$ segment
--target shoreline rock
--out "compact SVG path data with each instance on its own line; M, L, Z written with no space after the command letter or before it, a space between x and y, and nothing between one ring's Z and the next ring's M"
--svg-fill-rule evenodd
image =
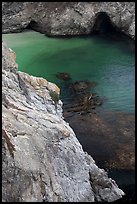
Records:
M91 34L94 30L94 25L98 31L98 28L103 30L108 28L105 20L103 23L99 18L97 25L99 26L95 26L96 22L96 18L100 13L104 12L111 19L107 23L111 23L115 28L123 32L127 35L134 39L135 39L135 2L2 2L2 23L3 33L17 32L21 32L26 28L30 28L45 34L49 36L66 36L87 35ZM103 24L103 29L101 28Z

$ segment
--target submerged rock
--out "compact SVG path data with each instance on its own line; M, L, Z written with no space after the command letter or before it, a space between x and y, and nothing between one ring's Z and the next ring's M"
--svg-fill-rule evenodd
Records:
M71 79L70 74L66 73L62 72L64 73L57 73L56 76L58 78L64 80L64 81L69 80Z
M104 100L100 98L100 97L95 94L89 93L85 93L87 94L82 94L78 96L76 94L75 96L72 103L67 102L64 106L65 113L66 112L76 112L80 114L96 113L95 111L96 107L102 105L103 101Z
M62 110L62 103L60 100L55 104L50 95L50 90L59 92L59 88L55 85L42 78L34 77L22 72L17 71L17 67L13 57L8 48L3 43L2 74L2 156L2 194L3 202L75 202L114 201L120 198L124 195L123 191L119 189L115 181L108 177L107 173L102 169L98 168L91 156L84 152L81 145L77 139L75 134L67 122L63 121Z
M64 106L65 111L68 112L78 112L80 114L84 114L94 112L94 113L96 112L92 110L94 109L98 106L102 105L103 101L104 100L95 93L92 93L91 90L93 88L97 85L96 84L95 82L85 81L76 81L78 82L70 83L70 85L67 85L66 90L70 89L69 90L70 92L71 102L67 101L66 102Z
M96 86L96 83L95 82L83 81L79 81L75 82L73 85L72 83L72 88L73 88L75 92L82 92L88 90L90 88L92 88Z

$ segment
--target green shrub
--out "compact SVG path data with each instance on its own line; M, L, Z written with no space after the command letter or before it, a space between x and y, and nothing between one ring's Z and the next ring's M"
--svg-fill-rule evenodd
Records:
M59 94L54 91L53 92L51 89L49 93L52 99L55 103L56 105L58 103L59 99Z

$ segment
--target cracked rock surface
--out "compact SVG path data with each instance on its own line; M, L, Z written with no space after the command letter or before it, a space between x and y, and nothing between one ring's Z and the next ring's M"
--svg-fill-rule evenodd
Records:
M71 35L75 35L90 34L93 28L95 22L96 16L99 12L105 12L110 18L113 24L119 28L122 31L131 37L135 39L135 2L2 2L2 24L3 33L16 32L20 32L30 24L33 29L40 32L44 33L50 36L55 36L62 35L60 36Z

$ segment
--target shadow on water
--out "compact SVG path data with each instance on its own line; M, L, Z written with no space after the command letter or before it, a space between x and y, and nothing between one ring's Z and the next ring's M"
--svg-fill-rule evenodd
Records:
M113 45L117 44L117 45L122 51L123 52L127 54L135 54L135 41L130 37L121 32L112 32L114 33L108 32L110 33L93 34L91 34L92 37L96 37L99 42L106 42L106 44L113 44Z

